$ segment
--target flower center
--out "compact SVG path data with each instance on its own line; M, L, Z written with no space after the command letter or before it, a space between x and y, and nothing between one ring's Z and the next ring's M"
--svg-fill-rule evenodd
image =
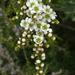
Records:
M51 17L49 16L51 15L47 14L44 16L48 19Z
M33 24L29 24L29 27L32 28L33 26Z
M37 43L40 43L41 41L40 37L39 39L38 37L36 40Z
M27 23L25 22L23 24L25 27Z
M41 36L42 36L42 32L38 32L38 35Z
M49 9L46 9L46 12L49 12Z
M32 7L34 5L33 1L30 6Z
M42 15L38 13L38 16Z
M38 25L37 23L37 28L39 28L39 30L41 26L40 22Z
M45 25L43 26L42 27L43 30L47 30L47 26Z
M36 5L34 8L35 11L39 11L39 9Z
M38 3L41 3L39 0Z

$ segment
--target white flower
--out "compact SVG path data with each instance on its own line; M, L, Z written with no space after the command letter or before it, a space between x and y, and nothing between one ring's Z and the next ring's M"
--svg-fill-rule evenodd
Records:
M33 24L29 24L30 31L33 31L34 29L34 25Z
M49 5L46 5L48 6L43 5L44 9L44 12L48 14L49 14L53 11L52 8L51 9Z
M31 14L34 14L36 12L32 10L31 9Z
M42 14L43 17L49 22L51 22L50 14L46 14L48 13L44 14L46 13Z
M36 64L37 62L38 64L42 62L40 60L36 60Z
M34 5L38 4L37 0L30 0L26 2L26 4L28 7L32 7Z
M25 18L27 19L25 19L27 23L31 23L32 19L27 17Z
M44 11L46 13L42 14L43 18L44 16L48 22L51 22L51 18L53 21L55 19L57 15L56 14L52 9L52 7L51 9L49 5L46 5L48 6L43 5Z
M48 30L51 34L52 30L50 27Z
M37 16L37 20L38 20L43 18L41 14L42 13L37 13L36 16Z
M37 31L41 30L42 22L41 21L37 21L36 26L35 32L36 31Z
M25 20L21 20L20 26L24 27L28 26L28 24Z
M41 42L45 39L43 38L45 37L36 35L35 37L34 35L34 42L37 44L43 43Z
M42 31L48 31L48 30L50 26L49 24L42 22L42 26L41 27Z
M36 13L41 13L43 9L41 5L35 4L37 5L34 5L30 8L29 9L30 11L34 11Z
M50 18L53 20L57 17L56 13L54 11L50 14Z
M44 36L43 32L41 31L37 31L36 34L40 36Z
M30 17L32 17L31 11L30 10L26 10L27 15Z

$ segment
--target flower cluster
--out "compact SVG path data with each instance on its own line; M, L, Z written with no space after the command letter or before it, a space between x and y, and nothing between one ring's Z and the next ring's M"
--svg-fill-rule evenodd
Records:
M44 34L46 34L46 32L51 33L52 33L52 29L50 28L50 24L49 23L53 20L55 20L57 15L56 14L48 4L47 6L42 3L42 0L27 0L26 4L28 8L26 11L28 17L25 18L27 19L22 19L20 25L22 27L29 29L31 31L35 31L36 33L36 35L33 35L34 41L36 44L39 44L43 42L44 38ZM21 8L26 8L26 6L24 6Z
M52 24L57 23L57 24L59 23L57 19L56 20L57 15L56 14L53 10L49 5L44 5L42 2L42 0L27 0L26 5L22 6L21 8L22 12L20 12L21 17L23 14L24 16L24 12L26 14L26 18L25 19L21 19L21 21L20 26L24 28L25 29L22 35L22 37L20 37L17 43L18 43L16 49L15 47L16 52L21 46L26 45L27 45L27 41L32 41L32 42L34 41L33 55L32 53L31 58L33 59L35 58L36 59L35 63L36 67L34 68L38 71L36 71L36 75L44 75L43 69L44 65L44 63L42 61L46 59L46 57L43 46L47 46L45 47L48 48L50 47L50 43L49 45L47 40L49 40L45 37L48 37L52 40L54 41L56 39L55 36L52 35L52 29L49 27L51 26L50 23ZM49 1L50 3L50 0Z

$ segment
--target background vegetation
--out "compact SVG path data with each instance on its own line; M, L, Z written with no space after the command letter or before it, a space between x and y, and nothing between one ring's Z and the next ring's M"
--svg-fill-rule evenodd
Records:
M75 0L52 0L51 4L50 2L49 4L48 0L43 0L43 3L47 5L47 4L51 6L56 12L58 16L57 18L60 22L60 24L58 25L55 24L51 25L53 30L53 33L57 38L55 43L52 43L51 47L50 48L45 50L46 54L46 57L44 71L46 75L75 75ZM19 26L20 20L12 21L11 18L17 14L15 14L20 8L21 5L22 6L25 2L27 0L21 0L22 2L22 4L20 5L18 7L17 0L0 0L0 74L3 75L35 75L34 62L35 61L31 59L30 56L32 54L32 50L33 46L31 44L29 47L25 47L25 50L21 49L19 51L15 52L14 48L18 39L23 31L23 29Z

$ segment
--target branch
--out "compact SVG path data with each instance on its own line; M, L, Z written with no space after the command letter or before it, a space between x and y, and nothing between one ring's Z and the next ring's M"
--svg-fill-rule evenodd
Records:
M28 65L29 64L30 64L26 54L26 52L23 45L22 49L23 47L23 52L26 60ZM29 68L30 69L31 69L30 65Z
M65 26L61 24L57 25L68 29L69 29L73 31L75 31L75 28L69 26Z
M52 74L50 75L56 75L62 73L62 72L61 68L60 71L56 72L52 72Z
M25 58L27 62L28 63L29 63L28 59L26 55L26 52L23 45L23 50Z

